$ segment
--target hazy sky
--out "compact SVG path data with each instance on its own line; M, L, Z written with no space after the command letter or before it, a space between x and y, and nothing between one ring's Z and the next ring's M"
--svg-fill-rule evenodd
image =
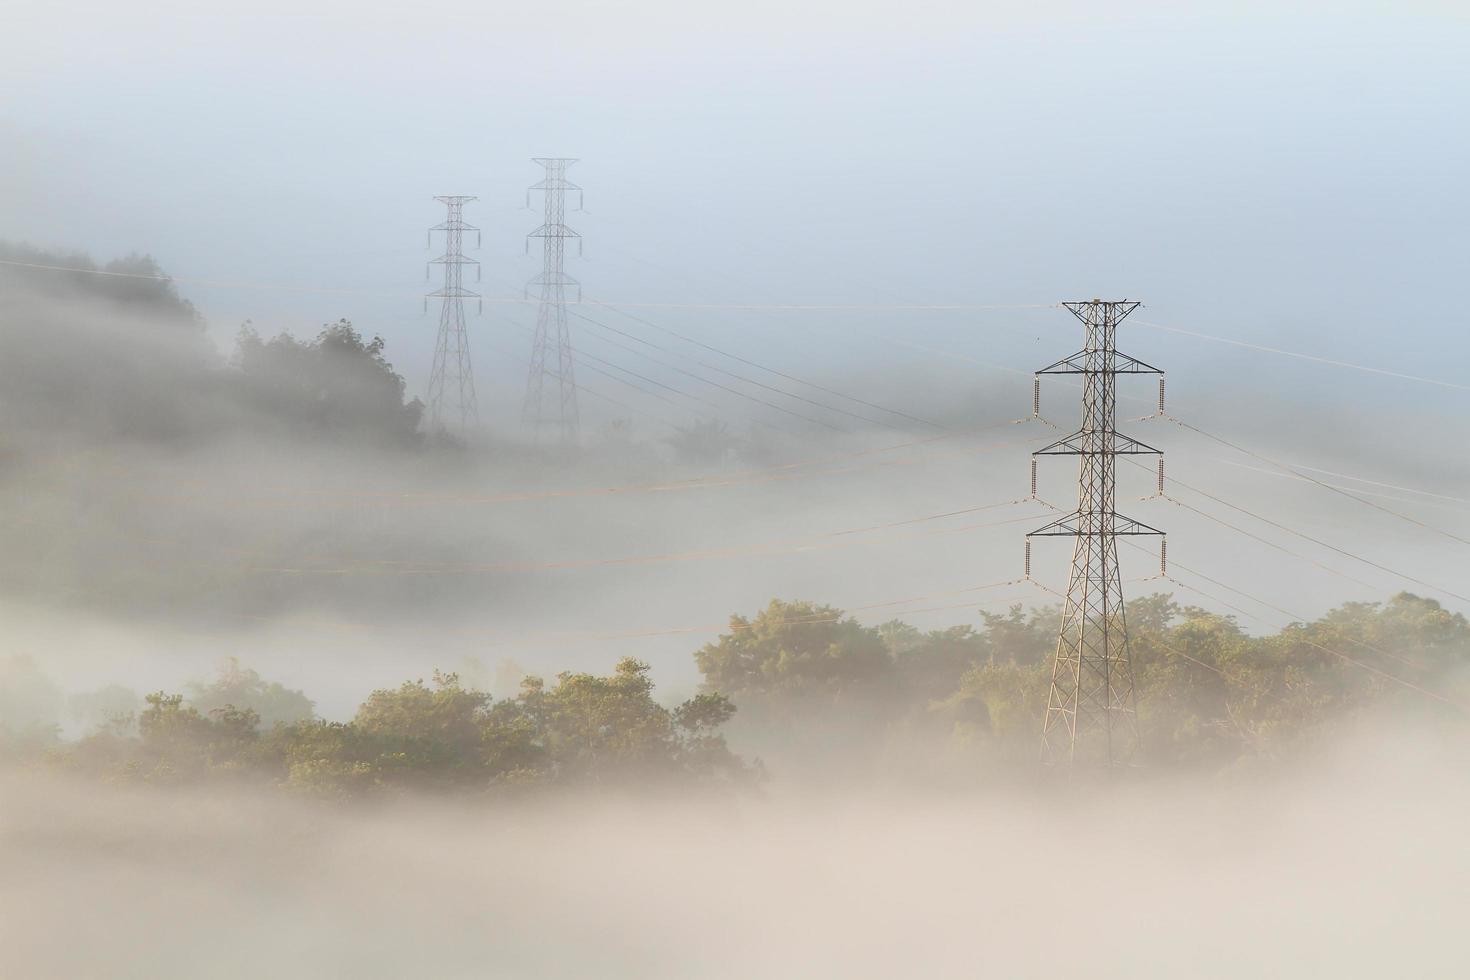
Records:
M1454 286L1466 257L1470 21L1459 4L1122 4L941 4L427 3L379 10L363 4L61 3L28 6L1 39L4 237L111 254L147 250L177 276L356 289L387 295L351 296L187 287L220 330L245 319L302 330L344 314L389 337L390 351L416 382L433 343L414 296L422 289L423 229L441 218L432 194L477 193L468 217L485 228L486 294L510 296L535 267L520 241L537 217L521 210L536 154L581 157L571 175L587 188L586 259L571 263L592 297L624 301L1030 303L1101 294L1145 298L1154 320L1443 376L1446 355L1470 354ZM679 321L755 351L795 329L830 335L843 320L689 317ZM928 315L863 321L863 329L951 339L982 350L997 318ZM520 351L525 335L492 306L476 340ZM1179 370L1230 351L1146 337ZM1042 355L1074 339L1064 316ZM868 342L843 348L853 358L892 354Z

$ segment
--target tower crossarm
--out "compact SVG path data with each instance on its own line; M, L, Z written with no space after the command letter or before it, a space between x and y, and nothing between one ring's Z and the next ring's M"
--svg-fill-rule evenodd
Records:
M1088 432L1084 430L1076 432L1041 449L1035 451L1032 455L1161 455L1162 451L1117 431L1109 433ZM1110 445L1107 441L1100 445L1094 441L1099 434L1106 440L1111 436Z
M527 238L581 238L580 233L564 224L544 224L528 234Z
M1026 537L1049 536L1076 536L1090 533L1088 525L1098 523L1098 517L1106 518L1110 533L1114 535L1155 535L1161 536L1167 533L1112 511L1101 515L1089 515L1078 512L1074 512L1028 533Z
M1155 374L1162 375L1164 371L1121 352L1115 351L1110 352L1110 364L1099 366L1092 364L1098 352L1083 350L1039 370L1036 374L1080 374L1099 373L1122 374Z

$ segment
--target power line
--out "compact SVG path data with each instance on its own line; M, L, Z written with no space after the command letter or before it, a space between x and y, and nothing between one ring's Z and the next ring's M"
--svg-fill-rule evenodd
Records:
M830 304L672 303L636 302L618 300L616 307L663 309L754 311L780 312L785 311L850 312L874 311L891 312L969 312L1056 309L1058 304ZM610 302L590 300L600 305L613 306Z
M1 259L0 265L42 271L52 271L238 289L343 295L396 299L418 298L419 294L387 292L344 287L332 287L217 279L201 277L138 273ZM1052 304L753 304L743 303L719 304L704 303L689 304L617 300L617 307L624 308L758 311L789 311L968 312L1051 308ZM513 305L536 305L539 300L510 295L480 297L486 303ZM592 304L593 300L584 299L566 305Z
M821 427L846 434L852 434L850 429L813 417L694 373L645 354L643 356L667 369L705 384L718 388L743 399L756 403ZM626 336L632 336L593 319L579 312L572 311L572 315L582 320ZM660 350L664 350L646 341L639 341ZM738 378L744 382L750 379Z
M647 384L701 404L710 405L707 401L593 354L584 350L574 352L574 360L594 371L598 370L584 361L592 361L626 374ZM704 415L696 408L692 409L658 395L654 392L637 385L629 385L642 392L665 401L669 404L687 411L691 411L698 415Z
M1462 710L1467 709L1450 699L1304 637L1293 637L1298 640L1348 663L1374 673L1412 690ZM1281 630L1282 626L1272 623L1219 597L1167 574L1162 574L1157 577L1189 590L1249 618ZM1203 579L1281 613L1297 623L1307 623L1306 619L1249 594L1237 588L1218 581L1176 562L1176 566ZM1175 653L1222 676L1227 676L1219 668L1194 658L1155 639L1157 643ZM1402 658L1360 642L1365 648L1405 663L1410 663ZM1027 576L1028 580L1038 588L1060 598L1060 593ZM1131 545L1137 550L1147 550L1137 545Z
M1369 588L1374 587L1342 574L1327 566L1312 560L1229 524L1219 520L1204 512L1198 510L1171 498L1166 498L1177 504L1215 521L1230 529L1282 551L1287 554L1303 559L1325 570L1342 576ZM1345 637L1348 641L1380 655L1393 659L1412 667L1420 666L1405 658L1351 637ZM1257 618L1247 611L1222 600L1216 599L1228 608L1252 618ZM1284 610L1259 600L1253 600L1286 615L1292 615ZM1221 583L1217 583L1223 587L1239 593L1247 598L1253 598L1245 593ZM1169 577L1167 573L1161 572L1158 577L1171 581L1178 581ZM1176 563L1180 567L1195 574L1201 574ZM1292 616L1299 621L1304 621L1302 617ZM1136 546L1136 550L1144 550Z
M618 631L596 630L570 631L540 631L528 633L460 629L441 631L446 635L469 636L484 640L511 643L540 642L555 643L575 641L634 639L702 633L732 632L736 633L754 629L755 623L739 623L728 620L722 623L675 627L657 627ZM847 607L834 614L782 619L781 626L818 625L837 622L855 612L865 612L1025 584L1025 579L1013 579L934 593ZM304 625L343 632L379 631L384 628L375 624L353 623L314 623L307 621ZM900 610L898 614L903 616L974 607L975 601L957 604ZM982 604L1017 601L1019 596L978 600ZM240 619L269 620L267 616L236 614Z
M1207 662L1194 657L1166 643L1155 634L1148 634L1149 642L1186 660L1228 679L1228 675L1218 667ZM1058 598L1064 598L1060 593L1029 577L1027 581L1037 588ZM1142 579L1138 581L1147 581L1160 578L1167 579L1167 576L1155 576L1151 579ZM1233 609L1228 603L1221 603Z
M802 396L726 370L650 342L578 312L572 312L575 316L594 326L633 340L657 350L694 361L698 366L744 383L750 384L775 394L794 399L824 410L830 411L876 425L888 427L883 422ZM672 366L652 358L646 353L619 345L614 345L630 352L647 358L675 370ZM700 379L710 383L708 379Z
M642 352L618 343L605 337L597 337L600 341L616 348L645 358L658 365L678 370ZM719 412L721 408L713 402L695 395L680 391L660 382L649 379L645 379L652 383L671 391L675 391L685 397L710 407ZM742 415L748 422L790 434L795 434L794 431L783 426L777 426L751 415ZM688 375L707 384L714 384L692 373ZM619 369L631 374L635 374L631 370L614 365ZM585 350L580 350L576 356L588 354ZM581 316L573 311L574 316Z
M1349 656L1303 636L1294 636L1293 639L1413 691L1462 711L1468 710L1452 699L1367 663ZM1308 620L1269 602L1175 562L1176 566L1208 582L1236 593L1287 616L1295 622L1304 623ZM1222 601L1195 587L1169 576L1169 580L1215 601ZM1284 628L1261 617L1245 613L1260 622L1264 622L1279 630Z
M1327 475L1389 489L1397 490L1459 503L1470 504L1470 498L1465 498L1452 496L1401 485L1378 482L1366 478L1299 464L1298 468L1326 474Z
M1139 325L1227 345L1338 367L1458 390L1470 391L1470 385L1399 372L1316 355L1255 344L1147 321L1138 321Z
M666 397L600 368L595 364L589 364L583 359L589 356L584 352L580 352L574 355L574 361L581 367L628 387L645 395L659 400L675 408L700 414L696 408L692 410ZM680 427L673 423L665 422L669 427L679 432ZM627 372L635 377L643 377L632 372ZM580 391L582 386L578 385Z
M593 301L597 305L603 306L623 316L696 346L782 378L867 407L935 428L943 430L946 426L918 416L846 394L842 392L778 370L698 340L624 311L605 302ZM860 415L855 416L870 421L875 421Z
M850 429L795 411L780 405L735 389L642 352L603 338L604 341L682 375L820 426L846 434L852 434ZM655 350L680 356L684 356L595 319L577 311L572 311L572 315L594 326L618 335L626 337ZM794 398L825 409L829 407L817 402L797 396L742 376L696 361L699 366L742 382L751 384L772 392ZM852 416L866 421L874 421L861 416ZM853 414L837 409L840 414L849 415Z
M1407 497L1338 484L1331 484L1339 489L1350 490L1362 495L1414 506L1424 506L1458 510L1463 510L1470 501L1419 489L1374 481L1363 478L1296 464L1298 468L1326 474L1351 481L1419 495L1415 497ZM1276 469L1250 465L1221 457L1209 457L1215 461L1227 466L1290 481L1309 483L1313 481L1297 474L1282 472Z
M1179 426L1250 457L1269 464L1315 485L1406 522L1465 545L1470 545L1470 540L1375 502L1345 489L1300 472L1291 466L1203 430L1171 415L1163 415L1167 420Z
M307 560L335 561L336 565L328 567L301 566L297 567L246 566L242 571L263 573L348 575L353 574L473 574L547 571L685 562L706 559L778 555L830 549L871 542L846 540L851 536L885 530L1028 502L1030 498L1019 499L852 529L846 529L810 538L784 539L751 545L693 551L594 559L573 559L549 562L450 563L400 560L344 559L328 558ZM912 534L897 540L912 540L925 537L969 532L1030 521L1033 517L1021 517Z
M660 417L631 406L620 400L588 387L579 382L575 384L579 391L588 394L615 405L633 414L642 415L679 432L679 427ZM520 361L519 357L515 357L497 348L491 348L509 359L529 366L529 362ZM612 378L614 380L620 381L622 379Z
M786 312L974 312L1055 309L1057 304L1043 303L1017 304L839 304L681 303L622 300L611 301L584 299L580 303L605 306L621 311L628 309L708 310ZM136 273L83 267L0 259L0 265L18 268L199 285L211 287L404 299L416 295L349 288L216 279L205 277ZM1470 390L1470 385L1364 365L1307 353L1261 345L1149 321L1134 321L1139 325L1217 343L1457 390ZM1026 374L1016 369L892 338L884 338L894 343L950 357L959 357L1012 373ZM481 299L488 304L531 305L538 301L516 296L486 296Z
M1334 545L1187 483L1172 477L1169 482L1182 487L1238 512L1336 553L1412 583L1464 602L1470 602L1469 597L1426 581Z
M354 502L436 505L448 503L487 504L564 498L674 492L754 485L809 477L843 475L867 469L922 464L936 456L903 456L885 459L867 459L902 450L927 447L938 442L976 435L989 430L1022 424L1030 419L1018 419L981 426L963 433L952 433L862 450L815 457L775 465L659 482L621 485L543 489L484 494L429 493L405 491L366 491L355 488L334 488L303 490L275 490L250 498L231 498L231 506L241 506L245 500L271 501L277 498L319 497L335 507ZM1023 444L1024 438L1013 438L947 451L938 456L963 456ZM581 390L679 431L680 427L578 383ZM196 489L179 500L206 500Z
M1375 586L1310 557L1291 550L1284 546L1239 527L1205 511L1199 509L1166 493L1158 493L1158 497L1228 529L1288 555L1307 562L1320 569L1366 588L1373 589ZM1136 468L1150 472L1149 466L1130 460ZM1182 486L1187 486L1178 480L1170 480Z
M592 372L645 395L659 400L682 411L691 411L698 415L703 415L696 409L691 409L636 383L597 367L596 363L587 363L590 359L653 385L705 404L710 403L655 380L644 376L582 350L571 352L573 362ZM655 417L663 424L677 432L684 431L682 427L659 417ZM526 333L534 337L535 329L522 327ZM579 391L587 391L582 385L573 383ZM619 405L632 411L637 411L618 401Z

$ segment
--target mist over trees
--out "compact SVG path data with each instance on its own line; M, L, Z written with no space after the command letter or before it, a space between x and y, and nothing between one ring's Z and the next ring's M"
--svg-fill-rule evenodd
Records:
M265 341L248 325L241 330L232 364L239 373L240 397L256 416L273 424L281 435L304 435L335 440L358 439L381 446L409 447L419 442L422 405L416 400L404 403L405 383L384 356L385 343L380 336L367 341L344 319L326 325L312 342L302 342L284 333Z
M30 660L13 659L5 669L0 721L6 763L145 784L240 782L318 799L349 800L419 791L491 798L560 786L641 789L686 785L756 790L768 775L789 784L825 785L837 779L971 784L1033 768L1049 682L1055 608L985 615L980 626L924 631L898 620L868 628L829 605L775 601L754 616L731 616L728 632L694 652L705 690L675 706L658 702L647 664L625 657L608 676L566 671L552 680L526 676L516 694L498 699L445 672L372 692L347 722L320 721L306 695L266 680L231 658L210 681L191 682L186 693L149 693L137 714L113 715L76 740L61 740L54 722L63 694ZM1248 635L1234 620L1155 594L1128 605L1143 744L1140 762L1155 769L1210 772L1288 762L1309 754L1331 736L1378 717L1418 718L1462 730L1470 694L1470 622L1429 600L1402 592L1385 603L1352 603L1269 636ZM104 689L96 700L125 706L130 692Z
M456 674L436 673L430 682L420 679L371 693L348 722L329 722L311 718L311 701L230 662L211 685L191 685L191 694L152 692L137 716L118 716L70 743L39 737L34 726L16 730L4 719L6 760L105 780L167 786L225 781L272 787L310 798L348 800L418 791L478 796L522 793L534 787L584 786L660 787L693 783L753 786L761 770L731 752L719 730L736 710L722 695L702 693L671 709L655 701L647 664L624 658L609 676L564 672L550 686L538 677L526 677L517 696L500 699L464 686Z
M395 609L461 602L522 588L511 576L381 575L384 570L434 573L482 569L486 554L535 563L543 541L500 541L501 529L456 517L414 524L354 494L335 457L324 468L343 492L249 496L235 491L326 451L356 453L364 471L399 475L396 460L423 453L422 411L387 358L384 342L339 319L310 339L262 336L247 322L228 356L210 344L198 314L149 258L133 256L99 267L84 257L0 245L0 258L90 272L0 266L0 408L11 417L11 551L42 558L0 570L14 593L67 597L112 610L264 615L305 603ZM231 657L213 677L144 695L131 682L66 694L26 655L0 661L0 728L10 759L142 782L243 779L334 799L421 788L482 794L513 786L628 784L669 779L750 785L765 760L778 778L816 780L922 772L928 763L971 774L1033 762L1056 634L1056 609L979 612L976 623L928 631L899 620L868 627L830 604L775 600L692 653L703 690L680 705L660 704L644 662L624 658L610 675L565 673L492 696L453 672L371 693L349 721L322 720L309 693L287 688ZM1426 599L1402 593L1382 604L1351 603L1270 636L1250 635L1235 620L1159 595L1136 599L1128 607L1144 752L1148 766L1215 769L1292 757L1335 727L1412 704L1439 719L1470 698L1470 636L1465 619ZM755 460L773 452L760 429L739 437L724 423L705 419L661 441L678 463L718 470L731 459ZM213 486L194 478L205 449L242 440L271 447L258 458L236 452ZM621 427L608 436L622 457L646 465Z
M868 628L830 606L776 601L753 617L731 617L731 632L694 653L709 689L727 694L740 710L730 729L734 744L755 746L777 772L794 769L819 779L839 760L844 775L857 771L913 772L932 751L966 758L982 772L988 764L1034 764L1049 685L1059 610L1013 608L1003 615L983 614L981 629L964 626L925 632L899 621ZM1241 764L1281 761L1311 750L1318 740L1383 712L1433 717L1462 726L1470 696L1470 622L1433 601L1402 592L1385 603L1349 603L1312 622L1294 624L1274 635L1250 635L1233 619L1158 594L1128 603L1132 658L1143 747L1140 762L1155 767L1215 770Z
M88 257L0 243L0 257L29 267L0 266L0 404L16 430L186 446L237 435L359 443L379 447L411 447L418 444L421 404L405 400L405 383L385 357L382 338L364 338L346 318L326 325L313 339L303 340L284 334L264 340L249 323L241 329L233 354L225 358L205 336L203 320L150 257L134 255L99 266Z
M0 272L0 414L6 419L0 501L12 518L0 538L0 590L47 604L59 603L123 616L204 619L222 613L252 612L310 598L310 589L291 588L239 571L243 554L266 567L293 566L303 552L389 551L396 546L392 529L343 518L344 507L330 495L305 498L305 506L249 498L267 484L348 483L348 472L399 473L390 460L423 458L432 444L421 432L421 403L409 398L380 338L365 335L345 319L324 325L313 337L264 336L247 322L229 352L217 348L198 313L149 257L134 256L99 265L87 257L0 243Z
M242 666L237 657L229 657L220 667L214 679L208 682L191 682L186 686L189 704L205 716L230 707L252 711L260 724L266 728L309 721L314 718L315 704L303 692L289 689L276 682L264 680L255 670Z

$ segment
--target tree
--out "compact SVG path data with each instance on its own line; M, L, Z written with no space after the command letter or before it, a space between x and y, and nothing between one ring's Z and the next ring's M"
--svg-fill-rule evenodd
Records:
M160 781L202 777L212 772L238 772L242 767L242 755L258 738L259 718L252 711L229 706L213 710L206 716L184 702L183 695L160 692L146 695L147 708L137 718L141 753L130 769L147 780Z
M706 692L670 711L654 701L648 663L626 657L618 662L612 676L600 677L585 673L562 673L550 690L532 679L523 690L520 702L544 732L545 743L559 779L594 783L656 781L675 779L697 774L736 778L748 773L742 762L729 751L716 731L734 715L734 705L721 695Z
M866 628L834 607L805 602L773 601L752 619L734 615L730 621L730 632L695 653L696 662L705 678L705 689L727 693L740 703L743 696L759 695L764 699L819 695L828 699L840 699L850 694L876 689L892 676L893 664L882 636L877 630Z
M187 685L189 703L205 714L226 707L252 710L266 728L281 724L292 724L313 719L315 705L302 691L289 689L276 682L266 682L255 670L242 667L236 657L229 657L220 665L215 679L207 684L192 682Z
M123 310L184 327L195 333L202 332L203 321L195 307L180 296L175 285L151 256L135 253L108 262L99 268L90 256L79 253L59 253L0 241L0 258L36 266L48 266L43 275L27 273L16 286L68 299L83 298L101 300ZM0 277L9 278L17 273L0 269ZM100 271L111 275L96 275Z
M265 342L248 323L240 330L233 362L241 381L243 398L257 413L296 434L323 435L362 442L403 446L417 443L423 406L417 400L404 404L405 382L384 357L385 341L377 336L366 342L349 320L324 325L314 342L303 343L285 333Z
M763 756L777 759L781 767L814 778L836 778L871 759L878 752L888 725L910 706L901 695L902 684L883 636L832 607L813 603L773 601L754 617L732 616L729 632L694 653L708 693L726 694L741 711L734 730L744 746L751 746Z
M544 691L530 690L527 700L543 726L550 755L562 775L579 781L603 781L622 777L655 775L672 761L675 753L673 725L670 713L653 700L647 664L628 657L618 661L613 676L601 677L585 673L562 673L553 688Z
M906 698L919 702L943 697L954 690L962 677L971 668L985 661L990 651L986 636L965 625L924 633L909 627L912 632L900 632L897 628L906 624L885 624L880 630L888 644Z
M538 678L526 678L517 697L495 701L484 693L464 688L456 675L435 673L432 685L419 680L372 693L349 725L314 723L278 729L271 738L288 786L313 795L347 797L382 791L426 790L482 793L545 782L627 785L649 781L691 779L741 780L752 772L728 748L717 730L734 714L733 705L718 695L702 694L671 712L654 701L646 664L625 658L610 677L565 672L550 689Z
M1050 661L1056 649L1060 611L1055 607L1044 607L1026 612L1020 604L1009 606L1004 615L981 611L990 662L1000 664L1038 665Z
M405 683L396 689L374 691L357 711L352 725L374 750L373 762L380 781L443 788L487 782L488 775L481 751L484 719L491 699L487 694L462 688L458 675L435 672L432 687L419 680Z

